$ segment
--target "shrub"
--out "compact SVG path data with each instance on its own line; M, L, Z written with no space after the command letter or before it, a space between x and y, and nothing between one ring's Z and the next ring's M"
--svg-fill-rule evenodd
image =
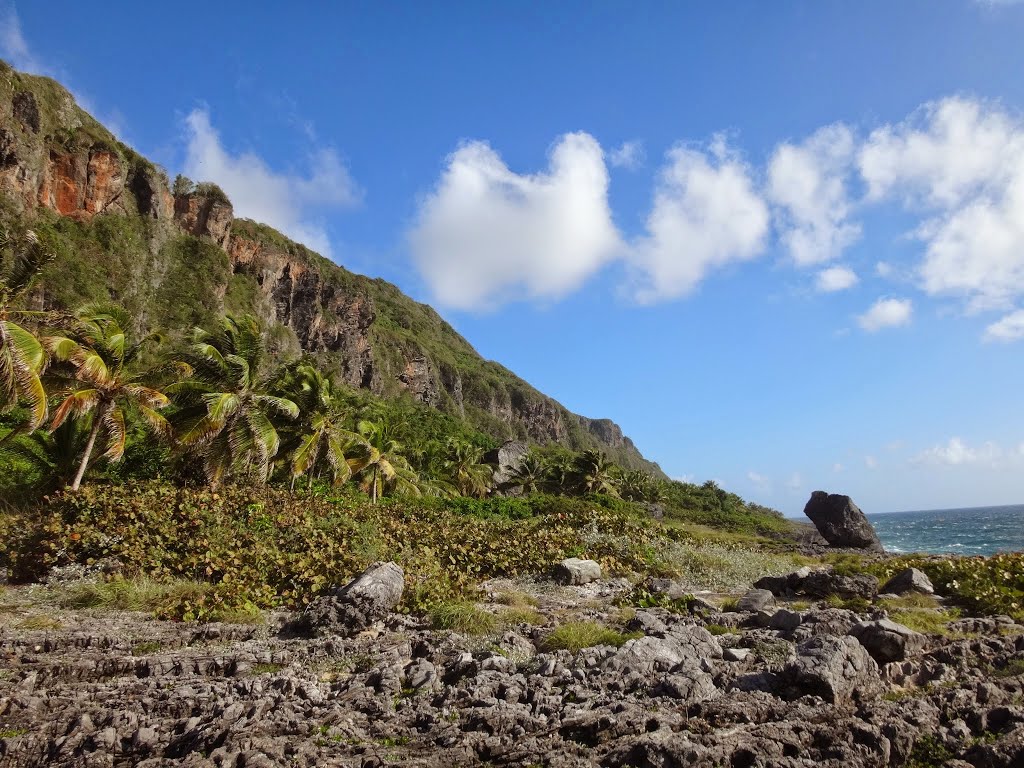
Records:
M1024 553L999 553L990 557L936 557L906 556L883 561L872 569L880 579L885 580L904 568L914 567L923 571L933 583L937 591L951 597L964 606L983 614L1006 614L1018 619L1024 619Z

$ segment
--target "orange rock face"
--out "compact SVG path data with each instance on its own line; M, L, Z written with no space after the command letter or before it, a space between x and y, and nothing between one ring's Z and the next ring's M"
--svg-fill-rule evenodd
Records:
M124 190L125 176L120 157L109 151L83 152L68 154L51 153L45 169L39 193L38 203L65 216L80 216L89 217L113 207L123 213L119 200Z

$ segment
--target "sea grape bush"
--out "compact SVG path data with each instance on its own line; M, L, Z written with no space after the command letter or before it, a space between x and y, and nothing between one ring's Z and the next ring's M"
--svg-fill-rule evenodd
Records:
M119 562L125 576L145 575L158 579L191 579L217 586L167 614L183 618L198 618L213 609L281 606L300 608L334 585L342 584L375 559L395 559L406 570L405 610L415 610L472 593L481 579L543 573L563 557L581 555L597 559L608 574L650 570L657 555L657 532L649 520L592 505L581 499L539 497L531 516L514 518L475 514L434 501L394 498L376 505L357 498L293 492L266 487L183 488L160 482L140 482L121 485L85 485L79 492L55 495L34 519L5 531L0 557L18 579L37 577L53 566L75 562L87 564L110 558Z
M1024 620L1024 553L1013 553L1000 553L988 557L976 556L970 557L908 556L885 561L878 570L879 577L884 579L907 567L916 567L927 575L939 593L953 597L966 607L980 613L1009 615Z

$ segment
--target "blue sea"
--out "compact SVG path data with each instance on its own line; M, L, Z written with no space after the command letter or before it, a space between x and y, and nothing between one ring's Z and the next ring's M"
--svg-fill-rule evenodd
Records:
M1024 551L1024 505L902 512L867 515L887 552L918 552L944 554L985 555L1009 551Z

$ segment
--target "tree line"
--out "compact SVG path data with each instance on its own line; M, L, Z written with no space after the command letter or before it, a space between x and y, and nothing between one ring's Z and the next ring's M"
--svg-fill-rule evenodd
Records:
M126 451L157 474L219 486L224 482L356 485L374 501L388 494L483 497L498 490L484 454L494 441L438 414L432 417L342 386L307 359L276 364L269 353L263 327L253 315L223 315L213 327L191 329L185 340L171 344L161 333L136 334L137 321L114 304L89 304L69 313L25 308L34 280L50 257L30 229L14 235L0 232L0 413L8 430L0 439L0 450L43 479L46 489L65 486L76 491L90 471L101 465L112 478L142 470L124 466ZM639 501L656 501L664 497L665 483L642 471L624 471L598 451L571 452L552 447L530 450L504 485L524 493L603 494Z

